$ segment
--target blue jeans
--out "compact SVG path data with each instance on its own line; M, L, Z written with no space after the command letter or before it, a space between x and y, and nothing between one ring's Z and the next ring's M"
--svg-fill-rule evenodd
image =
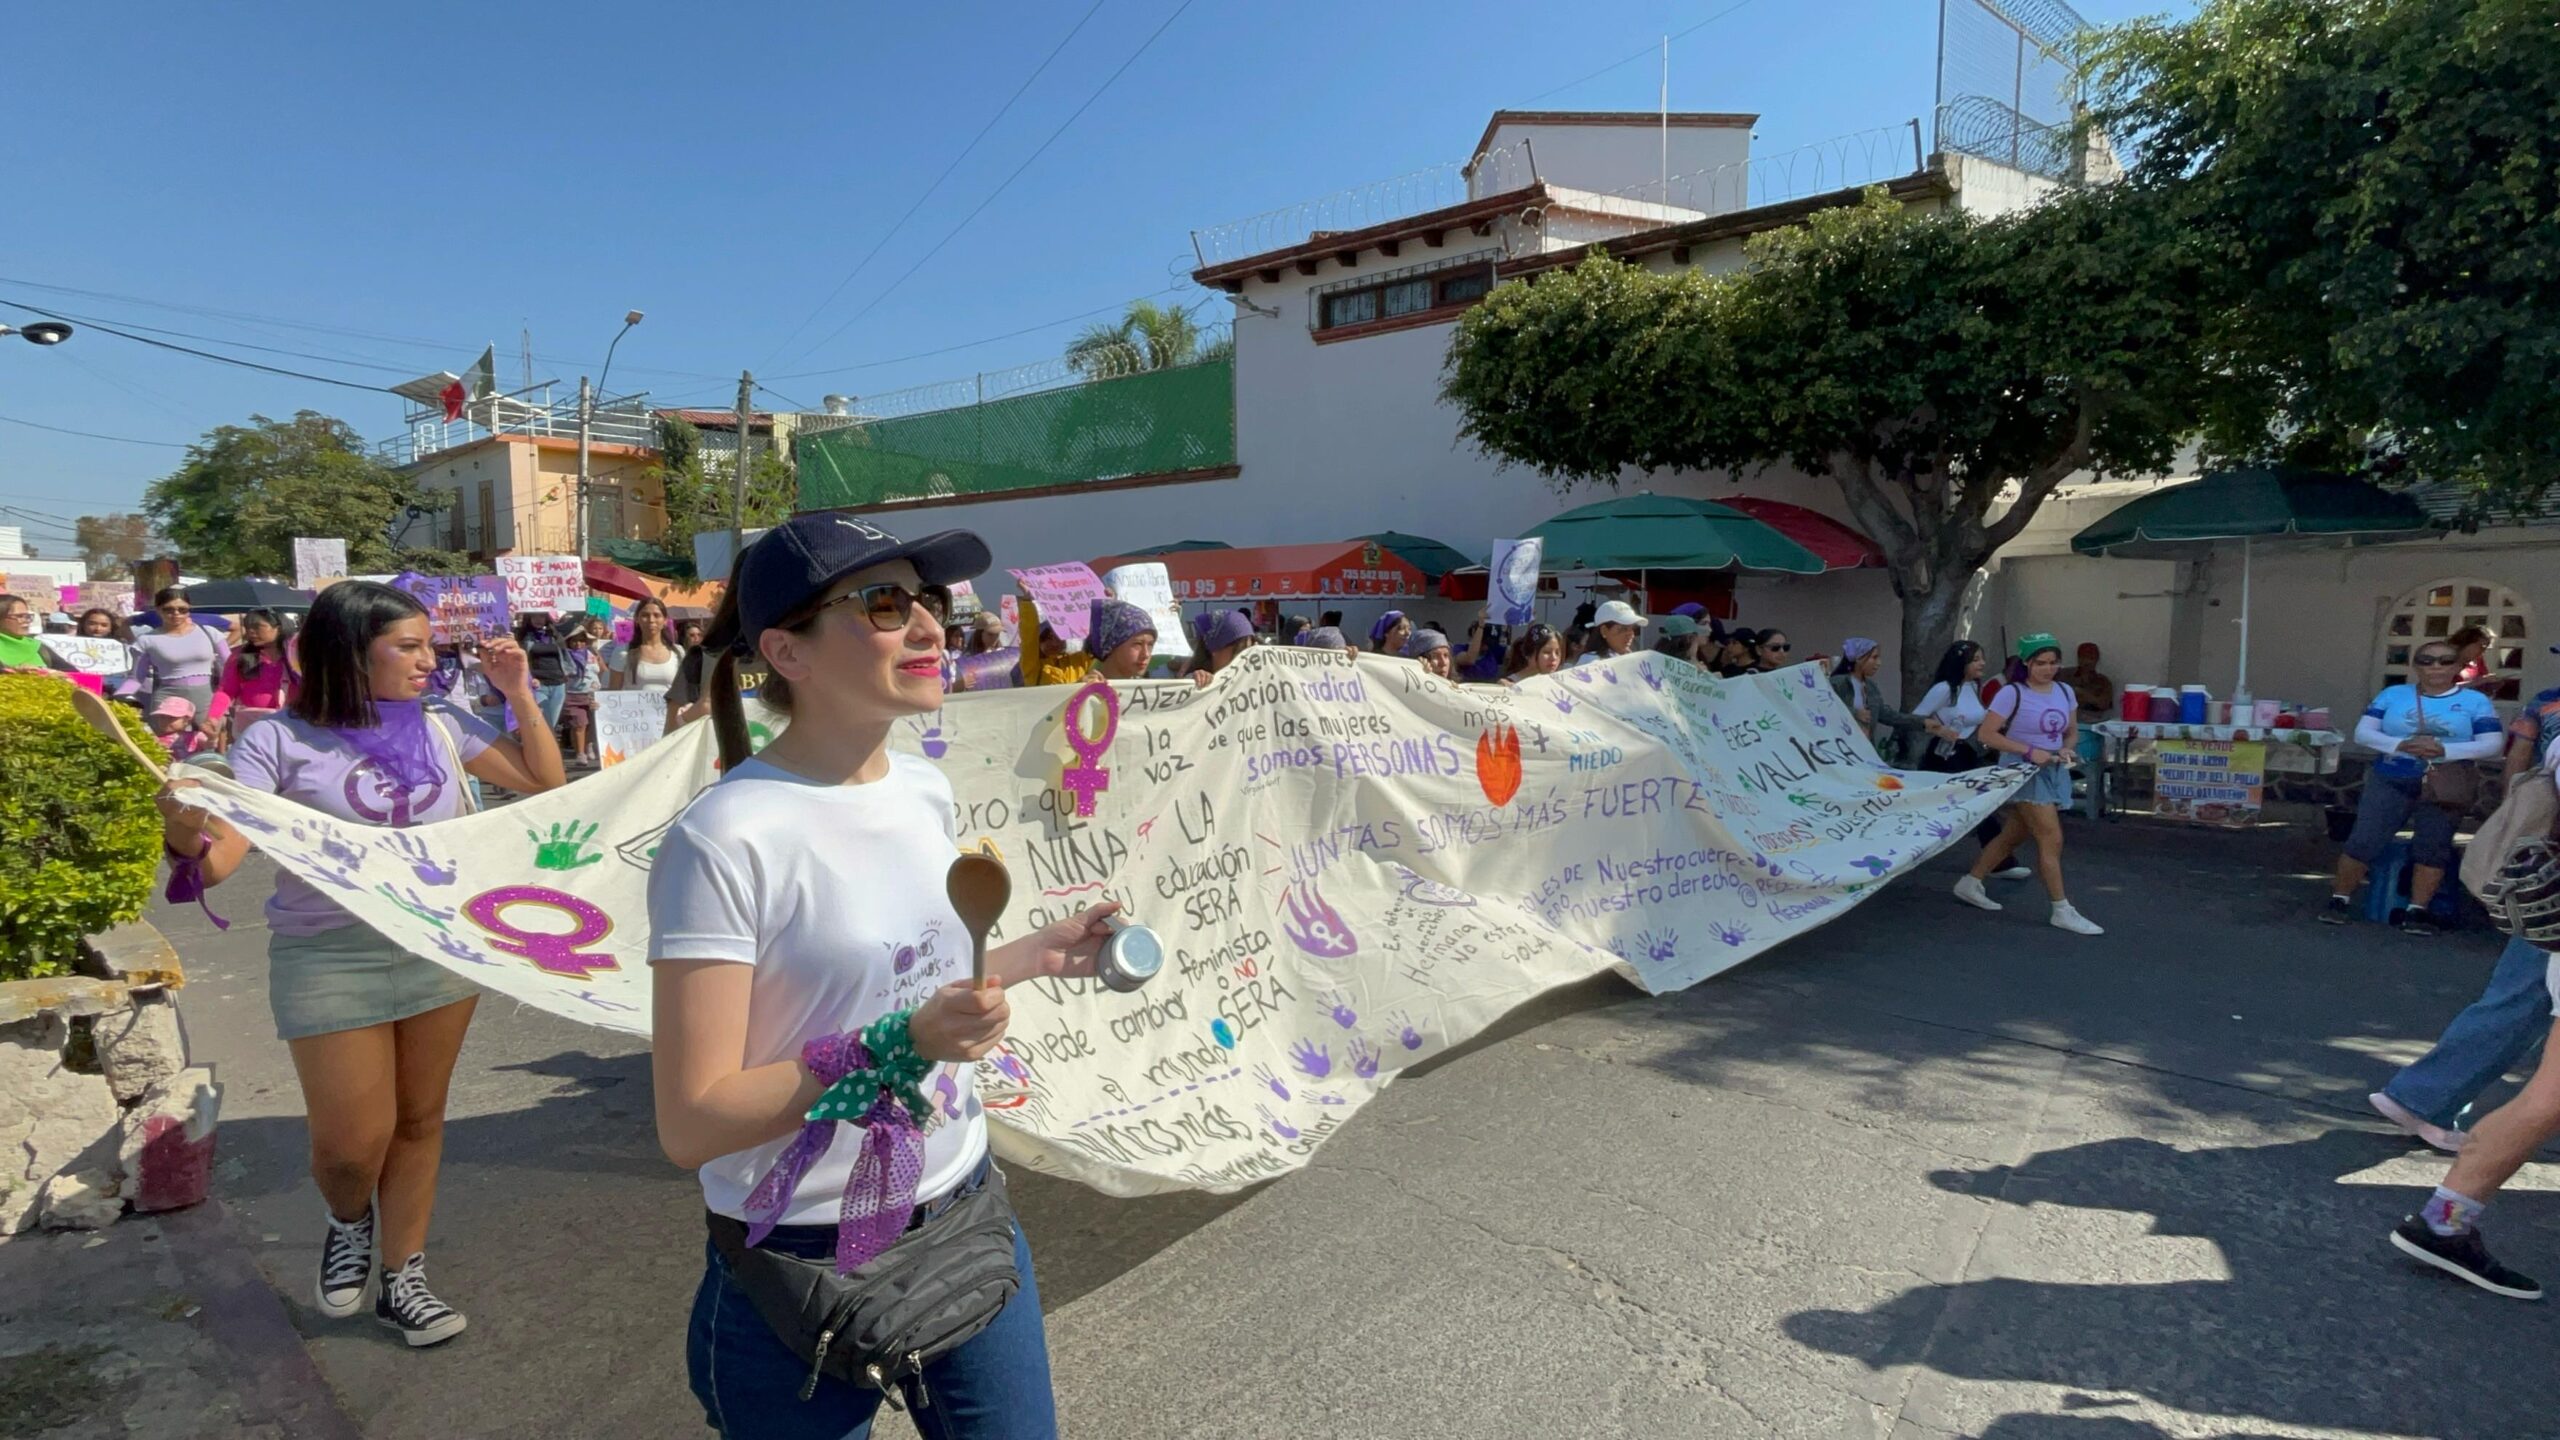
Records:
M2546 984L2548 953L2522 939L2510 939L2481 997L2454 1018L2430 1052L2397 1073L2383 1089L2391 1098L2430 1123L2454 1128L2479 1094L2524 1058L2552 1027L2553 997Z
M726 1440L867 1440L882 1393L827 1376L805 1404L798 1397L811 1368L777 1337L729 1275L726 1264L706 1240L707 1269L692 1310L686 1351L691 1384L712 1429ZM1044 1326L1029 1247L1017 1224L1015 1252L1021 1287L993 1323L965 1344L923 1367L929 1404L908 1414L924 1440L1056 1440L1057 1430ZM812 1259L833 1255L832 1226L823 1235L791 1236L779 1230L766 1246Z
M538 704L547 724L556 730L559 723L566 697L566 684L534 686Z

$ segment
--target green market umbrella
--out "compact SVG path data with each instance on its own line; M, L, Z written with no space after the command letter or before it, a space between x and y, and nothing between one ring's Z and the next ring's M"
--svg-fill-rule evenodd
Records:
M1713 501L1641 492L1571 509L1530 528L1523 537L1543 540L1542 567L1549 570L1628 571L1721 569L1728 568L1817 576L1827 568L1821 558L1762 521Z
M1448 573L1478 563L1461 551L1437 539L1393 531L1351 537L1356 541L1373 542L1393 552L1413 565L1435 584Z
M2253 541L2263 538L2303 537L2344 541L2375 537L2410 538L2435 532L2437 528L2411 497L2344 475L2266 467L2211 472L2194 481L2162 488L2119 507L2073 536L2072 550L2083 555L2154 559L2196 558L2218 541L2239 540L2243 553L2237 695L2246 694Z

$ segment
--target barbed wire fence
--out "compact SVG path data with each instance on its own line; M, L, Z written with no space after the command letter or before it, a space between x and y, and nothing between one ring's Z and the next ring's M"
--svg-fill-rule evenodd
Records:
M2070 51L2089 23L2063 0L1940 0L1936 109L1936 149L1973 155L2053 180L2079 179L2086 163L2077 129L2084 88Z
M1527 186L1539 179L1533 150L1526 141L1516 145L1492 148L1469 160L1445 162L1192 232L1196 258L1203 267L1296 245L1319 233L1353 231Z

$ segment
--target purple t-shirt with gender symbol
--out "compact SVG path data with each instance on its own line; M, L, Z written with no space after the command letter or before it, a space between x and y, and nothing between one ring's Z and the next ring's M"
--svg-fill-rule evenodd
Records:
M2005 686L1994 698L1989 709L2007 719L2004 733L2010 738L2048 752L2059 753L2077 712L2077 695L2071 687L2057 683L2047 692L2039 693L2027 682ZM2027 766L2026 756L2003 753L2003 764Z
M287 713L279 713L251 724L236 740L228 757L238 782L349 822L397 828L442 821L463 813L466 777L447 760L440 760L451 773L444 782L405 788L341 736ZM315 935L359 923L356 917L326 897L325 891L280 867L275 892L264 909L271 932L291 936ZM488 749L501 733L485 721L443 701L429 699L425 712L454 742L454 753L465 763Z

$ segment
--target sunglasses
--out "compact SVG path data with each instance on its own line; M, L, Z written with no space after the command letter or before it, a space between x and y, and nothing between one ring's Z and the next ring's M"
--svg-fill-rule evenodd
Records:
M916 592L893 581L859 588L818 606L820 613L839 605L855 602L876 631L889 632L903 630L910 624L912 611L920 605L938 624L947 622L951 603L950 591L945 587L929 585Z
M2448 666L2460 663L2458 654L2426 654L2415 657L2415 663L2424 666Z
M1792 648L1791 644L1770 644L1764 643L1757 647L1764 653L1791 653Z

